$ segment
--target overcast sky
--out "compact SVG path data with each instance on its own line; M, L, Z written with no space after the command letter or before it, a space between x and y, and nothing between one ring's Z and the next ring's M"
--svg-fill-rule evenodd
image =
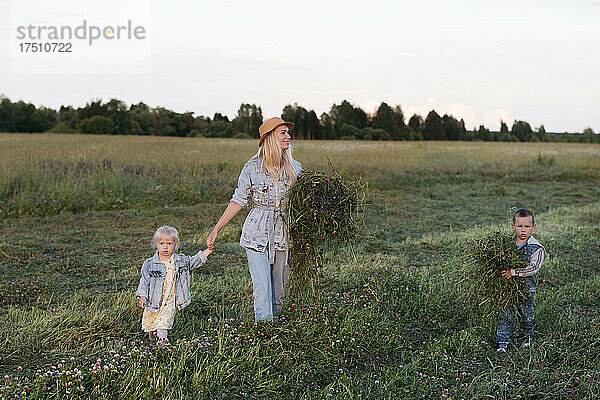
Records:
M0 0L0 92L14 100L23 100L55 108L61 105L82 106L93 98L120 98L129 104L143 101L151 106L163 106L179 112L189 111L211 117L216 111L234 117L241 102L261 105L264 116L280 115L283 106L295 102L320 114L345 99L372 113L382 101L402 107L407 120L415 111L424 117L432 109L464 119L469 129L482 123L497 130L502 119L511 125L514 119L525 119L535 128L543 123L547 131L580 131L590 125L596 133L600 128L600 0L484 1L423 0L419 1L328 1L324 0L282 1L174 1L134 0L82 1ZM86 40L72 39L72 53L22 53L19 45L33 41L17 39L18 26L81 26L83 21L99 27L126 25L128 20L145 29L145 39L98 40L90 46Z

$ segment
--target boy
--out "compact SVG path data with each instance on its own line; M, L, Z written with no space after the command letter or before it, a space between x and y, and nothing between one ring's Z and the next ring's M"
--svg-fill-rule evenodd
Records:
M519 314L521 321L521 337L524 341L521 347L526 348L531 346L534 333L533 329L534 311L534 302L536 290L536 280L535 275L539 270L547 253L544 248L532 235L535 230L536 226L533 213L527 209L523 208L516 211L513 216L513 220L511 226L515 233L515 244L522 252L527 264L524 268L506 270L501 273L507 280L514 276L527 277L526 282L529 288L530 295L522 304L516 307L509 306L500 317L497 329L497 348L498 352L505 352L510 342L510 337L514 329L515 317L515 307Z

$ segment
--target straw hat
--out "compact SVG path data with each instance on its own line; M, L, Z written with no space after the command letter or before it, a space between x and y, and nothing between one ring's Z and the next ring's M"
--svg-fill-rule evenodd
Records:
M259 128L259 133L260 137L259 142L259 146L260 146L268 133L272 131L278 127L282 125L286 125L291 130L295 123L283 121L280 117L272 117L263 123Z

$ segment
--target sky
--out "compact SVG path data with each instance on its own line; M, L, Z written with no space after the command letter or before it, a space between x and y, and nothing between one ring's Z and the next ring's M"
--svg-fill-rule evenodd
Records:
M296 103L320 115L345 99L373 114L381 102L401 106L407 120L415 112L425 117L431 109L463 118L469 130L482 124L496 131L502 121L526 120L535 128L543 124L547 132L579 132L588 127L600 131L600 0L460 1L453 0L391 1L320 0L288 1L202 1L109 0L100 2L61 0L0 0L0 93L14 101L21 100L57 109L61 105L83 106L92 99L118 98L130 104L139 102L212 117L216 111L234 118L241 103L259 104L265 118L280 114L285 105ZM144 28L143 39L98 39L89 44L89 38L64 40L72 45L71 53L24 53L21 46L29 42L58 42L49 38L18 38L18 27L82 26L83 21L100 29L130 24Z

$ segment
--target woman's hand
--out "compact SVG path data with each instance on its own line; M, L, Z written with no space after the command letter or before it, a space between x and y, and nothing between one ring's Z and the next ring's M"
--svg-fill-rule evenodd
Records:
M139 302L139 307L143 309L145 308L147 299L145 298L147 297L141 296L140 295Z
M225 210L217 223L208 237L206 242L209 249L214 250L214 244L217 238L219 232L222 228L226 226L229 221L240 211L242 207L238 204L232 201L231 201Z
M215 228L207 238L207 246L211 251L214 250L215 247L214 242L216 241L218 234L218 233Z

